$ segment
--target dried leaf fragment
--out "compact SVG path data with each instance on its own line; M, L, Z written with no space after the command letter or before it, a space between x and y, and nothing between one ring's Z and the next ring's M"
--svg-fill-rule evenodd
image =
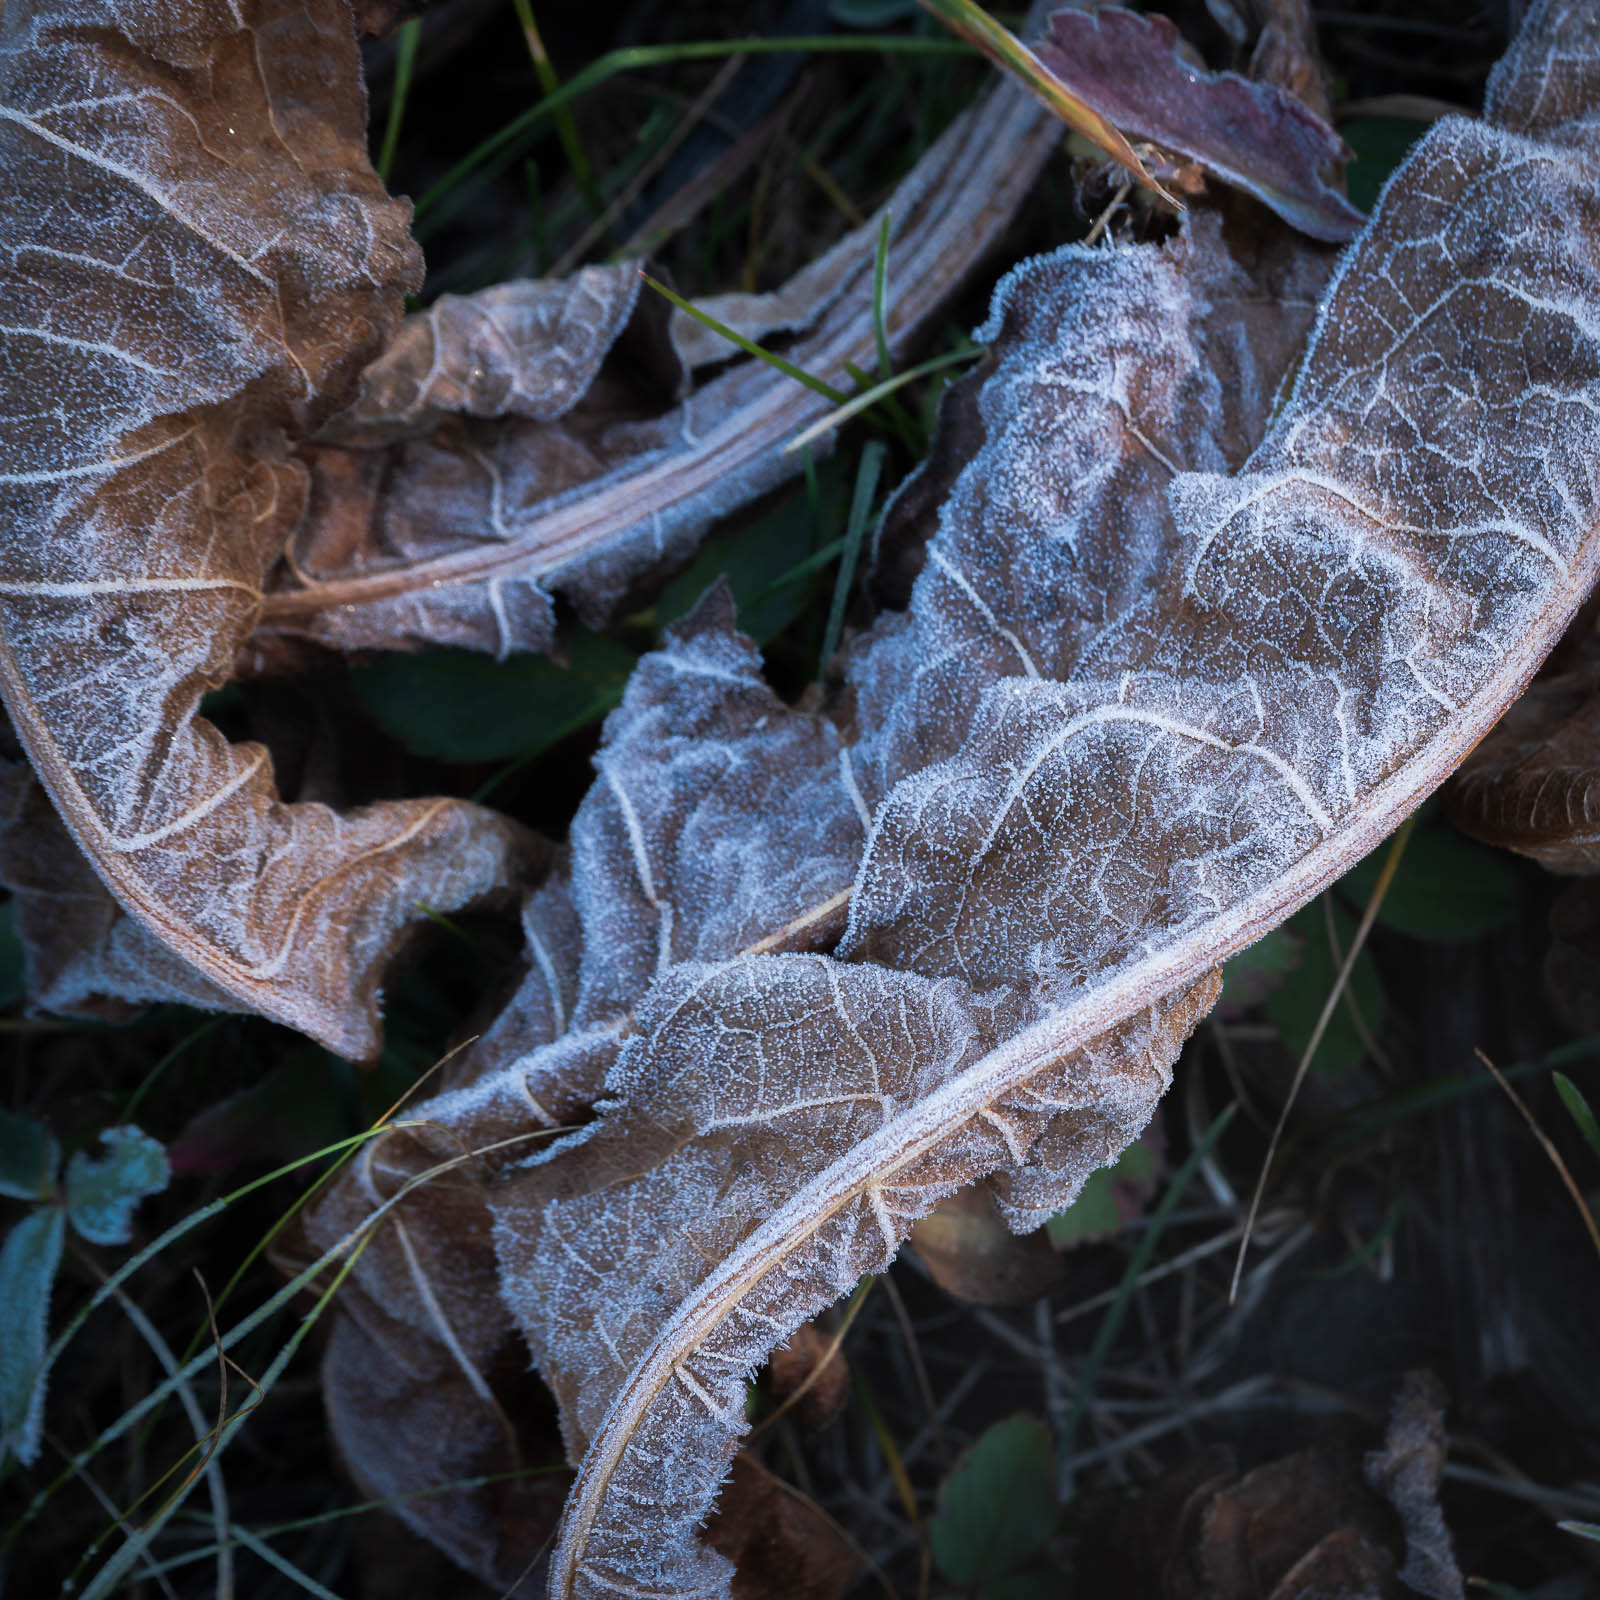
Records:
M784 1410L805 1426L820 1426L838 1414L848 1399L849 1370L837 1338L817 1322L808 1322L772 1351L767 1362L766 1380L774 1399L785 1403Z
M1029 1304L1050 1291L1064 1276L1063 1263L1041 1230L1018 1237L1006 1224L988 1190L980 1186L955 1193L912 1227L911 1241L918 1259L939 1286L956 1298L983 1305L1013 1306Z
M1524 853L1553 871L1587 875L1600 869L1600 643L1592 634L1584 639L1563 672L1537 679L1463 765L1448 792L1451 819L1473 837Z
M591 389L603 360L632 317L641 286L637 271L626 263L608 267L584 267L567 280L514 280L467 296L443 295L424 312L407 317L394 339L362 373L356 399L323 427L321 437L329 441L376 444L430 428L449 415L550 421L570 411Z
M1179 54L1180 36L1170 19L1109 7L1057 11L1049 18L1049 38L1035 47L1039 60L1069 90L1087 100L1118 126L1202 165L1222 180L1250 192L1290 224L1313 238L1342 244L1355 236L1364 219L1335 184L1351 153L1334 129L1296 95L1268 82L1252 82L1233 73L1206 74Z
M1377 1495L1364 1486L1356 1463L1322 1445L1273 1460L1239 1476L1226 1450L1216 1448L1142 1489L1137 1497L1115 1499L1091 1520L1074 1575L1080 1585L1127 1584L1132 1591L1206 1600L1398 1600L1406 1592L1396 1583L1392 1523Z
M732 1600L842 1600L858 1576L860 1563L829 1517L753 1459L746 1451L734 1458L727 1487L707 1530L707 1541L736 1567Z
M1401 1521L1405 1538L1405 1560L1399 1574L1410 1589L1433 1600L1463 1600L1465 1590L1438 1498L1447 1454L1444 1387L1433 1374L1421 1370L1408 1373L1393 1406L1382 1450L1370 1454L1366 1464L1367 1480L1391 1502Z
M546 384L546 365L587 372L606 337L638 337L644 352L627 376L609 379L604 368L579 401L539 420L525 407L430 422L428 409L397 440L388 425L365 433L341 420L333 426L342 441L308 449L312 496L262 611L263 632L305 637L342 649L448 644L495 653L548 649L553 639L552 593L562 595L597 625L643 575L682 560L711 522L799 472L802 461L779 447L829 410L829 401L752 358L740 357L672 405L684 367L738 354L674 320L664 335L620 322L631 268L589 268L568 284L508 286L505 295L571 311L580 298L603 310L550 343L478 342L493 377L480 391L574 395L564 376ZM1019 90L1003 85L949 127L892 195L887 332L892 353L901 355L997 240L1028 192L1056 140L1052 121ZM746 329L799 331L787 358L831 383L848 384L847 364L876 364L872 277L879 223L874 217L769 298L721 306ZM423 369L423 356L450 343L440 315L413 323L371 381L374 392ZM478 296L455 302L448 319L482 330L505 309ZM636 323L658 308L641 304Z
M513 828L455 801L394 802L347 815L279 802L264 749L230 746L195 713L201 693L225 681L259 610L265 574L300 513L306 477L285 446L324 417L392 327L418 266L403 206L387 198L365 159L364 98L349 11L339 0L261 1L201 18L119 7L47 6L7 13L0 36L0 248L12 297L4 331L6 427L0 449L0 690L33 767L81 849L129 915L213 987L354 1057L374 1051L380 969L422 903L449 910L508 882L521 847Z

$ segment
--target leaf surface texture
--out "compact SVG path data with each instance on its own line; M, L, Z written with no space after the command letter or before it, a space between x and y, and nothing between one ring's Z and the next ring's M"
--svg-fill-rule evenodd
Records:
M607 731L565 868L528 903L529 978L522 994L425 1117L438 1126L430 1158L472 1147L505 1306L558 1400L576 1480L550 1570L553 1595L722 1594L728 1570L695 1536L742 1431L744 1379L785 1336L891 1258L914 1222L950 1193L982 1179L1014 1227L1037 1226L1144 1127L1185 1035L1216 996L1216 964L1284 918L1367 852L1452 771L1521 690L1594 581L1597 507L1594 19L1582 7L1540 5L1492 83L1484 122L1442 122L1419 147L1339 262L1283 229L1201 208L1167 245L1095 250L1072 246L1019 267L996 291L984 378L959 388L929 472L940 490L902 495L880 542L909 599L849 647L832 693L790 709L773 700L715 596L640 668ZM430 1313L405 1312L444 1349L460 1318L436 1291Z
M334 0L260 0L238 8L45 5L8 8L0 35L0 262L5 272L3 441L0 462L0 690L34 770L97 874L136 923L209 985L354 1057L374 1052L380 969L422 904L448 911L509 882L520 852L516 830L487 812L452 801L395 801L341 816L322 806L281 804L263 748L230 745L196 711L201 694L226 680L260 610L264 581L305 504L308 477L289 446L326 418L391 331L419 266L403 205L387 198L365 159L364 99L350 13Z

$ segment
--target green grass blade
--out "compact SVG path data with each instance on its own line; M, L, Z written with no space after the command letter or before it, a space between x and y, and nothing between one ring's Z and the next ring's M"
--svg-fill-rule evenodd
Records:
M106 1279L57 1337L50 1349L49 1360L53 1363L88 1319L129 1277L179 1238L208 1221L251 1193L309 1164L344 1151L350 1151L386 1131L405 1124L391 1124L375 1129L369 1129L292 1161L207 1204L172 1226L127 1260Z
M595 218L602 216L604 209L569 101L563 102L551 113L559 142L586 205ZM543 95L547 99L560 94L561 84L543 43L529 0L512 0Z
M790 453L804 448L826 433L834 430L908 384L961 362L981 358L986 352L982 347L970 346L929 360L876 384L862 393L843 401L835 411L819 419L783 446L782 453Z
M254 1386L251 1398L228 1419L217 1436L208 1461L217 1462L229 1444L273 1387L354 1267L372 1234L368 1229L337 1273L332 1282L308 1311ZM131 1530L120 1547L109 1557L83 1590L84 1600L105 1600L117 1587L142 1552L189 1495L200 1474L192 1472L143 1527ZM200 1359L210 1361L210 1352Z
M1332 1162L1358 1146L1368 1142L1394 1123L1440 1108L1459 1099L1483 1093L1495 1085L1480 1073L1442 1079L1368 1103L1347 1116L1328 1140L1316 1148L1319 1162ZM1517 1064L1503 1070L1502 1076L1513 1082L1600 1055L1600 1034L1559 1047L1539 1060Z
M750 598L751 605L782 588L827 566L840 556L846 546L846 539L842 536L826 545L807 558L790 567L753 594Z
M870 511L876 492L886 449L881 441L871 440L864 448L859 465L847 522L844 545L818 663L818 680L825 676L827 664L838 647L848 600Z
M342 1600L339 1596L311 1577L276 1551L264 1539L242 1527L234 1529L238 1542L263 1561L317 1600Z
M1059 1450L1063 1459L1071 1455L1076 1435L1092 1396L1099 1373L1118 1335L1138 1282L1150 1262L1161 1233L1202 1164L1215 1147L1237 1111L1236 1103L1225 1108L1180 1168L1149 1219L1121 1277L1116 1297L1107 1309L1078 1376L1072 1406L1061 1432Z
M849 397L843 392L741 334L696 306L647 273L641 272L641 276L646 284L699 323L754 356L839 406L847 405ZM785 448L798 448L798 443Z
M1311 1271L1305 1275L1312 1280L1329 1280L1342 1277L1359 1268L1374 1257L1398 1229L1406 1211L1406 1195L1400 1194L1391 1204L1373 1235L1346 1258L1334 1266Z
M214 1535L213 1553L217 1562L217 1585L219 1593L234 1593L232 1549L234 1544L226 1486L219 1464L211 1459L203 1464L202 1471L209 1488L212 1508L211 1523ZM178 1371L179 1361L160 1332L130 1295L119 1289L116 1298L124 1314L143 1340L163 1371L171 1377ZM211 1429L189 1384L183 1381L176 1392L198 1444L203 1447L209 1440ZM158 1577L161 1569L147 1549L143 1553L147 1576Z
M121 1121L127 1123L133 1120L138 1107L150 1089L167 1067L190 1047L217 1029L227 1019L223 1015L210 1018L186 1035L165 1054L144 1078L129 1098L122 1111Z
M907 410L896 393L884 394L868 418L876 423L879 419L874 413L880 411L887 424L897 435L914 461L920 461L928 452L928 430L920 426ZM872 389L878 381L873 375L849 361L843 361L844 370L861 392Z
M814 456L810 450L805 450L803 457L803 474L810 524L813 531L812 544L816 544L821 537L824 527L824 520L820 480Z
M423 237L422 223L481 166L535 128L541 121L619 74L688 61L722 59L735 54L761 54L790 52L831 53L970 54L966 46L956 41L890 35L824 36L697 41L676 45L630 47L608 53L572 77L560 89L518 115L463 158L417 199L415 210L418 236Z
M209 1221L246 1196L289 1173L343 1151L349 1151L386 1131L424 1124L399 1122L368 1130L297 1159L194 1211L128 1258L104 1280L53 1341L45 1359L52 1366L88 1320L135 1273L180 1238ZM70 1459L66 1467L34 1499L6 1532L0 1551L9 1550L26 1527L31 1524L56 1492L103 1449L173 1395L180 1384L194 1378L214 1358L214 1347L184 1360L178 1371L150 1390L103 1430L91 1444ZM222 1337L221 1347L226 1352L272 1316L356 1240L359 1229L338 1243ZM361 1225L372 1226L410 1187L404 1186ZM418 1175L418 1180L429 1179L443 1167Z
M1417 823L1417 813L1412 812L1391 835L1379 874L1368 898L1366 908L1340 964L1332 986L1298 1062L1286 1096L1275 1123L1249 1205L1230 1286L1229 1303L1234 1303L1257 1217L1263 1202L1272 1166L1286 1132L1293 1108L1320 1044L1351 979L1364 946L1399 867Z
M270 1541L292 1533L320 1527L375 1510L392 1510L395 1506L448 1493L457 1493L519 1479L568 1473L572 1470L563 1463L459 1479L388 1497L367 1500L252 1530L257 1538ZM221 1547L216 1541L165 1558L146 1570L152 1577L215 1558ZM234 1542L239 1529L236 1523L230 1530L230 1541ZM186 1513L184 1520L188 1522L195 1520L195 1513Z
M1586 1098L1573 1082L1563 1072L1553 1072L1553 1080L1558 1093L1569 1114L1578 1127L1585 1140L1596 1155L1600 1157L1600 1125Z
M387 186L403 122L421 34L422 18L413 18L403 24L397 36L394 77L384 135L376 166L378 176Z
M887 380L893 375L893 367L886 326L885 307L891 223L891 214L886 208L881 220L875 252L873 278L873 322L880 378Z

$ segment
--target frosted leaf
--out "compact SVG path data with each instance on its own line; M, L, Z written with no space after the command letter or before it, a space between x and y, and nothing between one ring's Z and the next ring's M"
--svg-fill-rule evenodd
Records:
M1215 997L1216 978L1041 1070L1021 1093L994 1095L981 1066L1018 1022L1008 1006L979 1001L962 984L815 956L765 956L705 967L687 964L655 986L607 1084L608 1108L596 1123L541 1165L497 1189L492 1199L505 1293L540 1370L560 1400L568 1451L581 1464L553 1565L552 1593L609 1594L633 1584L663 1593L721 1592L728 1568L694 1538L744 1428L743 1384L774 1344L891 1260L912 1223L958 1187L1019 1160L1063 1107L1079 1120L1077 1183L1136 1136L1166 1084L1182 1038Z
M609 350L630 320L641 289L637 269L624 264L586 267L564 280L514 280L466 296L442 295L425 312L407 317L392 342L362 373L356 400L322 427L322 439L366 446L424 431L453 413L482 418L518 417L545 422L569 413L588 393Z
M984 379L960 390L927 483L903 496L879 550L908 603L854 644L834 692L787 710L769 697L715 602L642 669L610 724L555 905L570 908L577 950L527 980L562 996L566 1031L496 1067L488 1060L419 1112L475 1149L495 1245L500 1298L556 1394L577 1477L550 1570L553 1596L726 1594L727 1568L694 1537L743 1429L742 1381L789 1332L891 1258L914 1221L953 1191L981 1180L1015 1227L1062 1207L1143 1128L1185 1034L1216 996L1215 964L1295 910L1393 828L1482 738L1566 627L1600 565L1600 273L1592 101L1600 24L1588 10L1537 5L1488 101L1498 121L1440 123L1400 172L1329 282L1326 254L1271 222L1226 226L1202 207L1168 245L1058 252L1017 269L997 293ZM558 1029L554 1004L531 997L515 1016Z
M132 1239L132 1216L142 1198L162 1191L170 1179L170 1168L163 1145L134 1125L111 1127L101 1131L104 1154L92 1155L83 1150L75 1152L66 1165L64 1184L65 1209L77 1232L93 1243L103 1245L125 1244Z
M980 337L996 346L999 358L973 399L957 390L930 467L943 492L929 497L915 478L890 510L882 536L901 568L920 567L916 596L906 614L888 617L858 649L850 674L862 736L855 763L874 803L904 774L951 753L970 729L981 694L999 678L1069 679L1088 640L1141 599L1170 559L1180 533L1167 494L1177 471L1237 469L1261 437L1280 387L1300 352L1332 263L1328 253L1282 234L1260 239L1197 208L1182 233L1166 246L1112 252L1071 246L1022 265L1002 280Z
M388 199L366 161L364 99L349 11L336 0L261 0L240 8L68 5L8 9L0 29L0 260L7 282L0 406L0 691L33 767L92 866L130 917L210 985L352 1057L374 1052L380 969L422 903L447 911L506 883L519 850L513 830L487 813L451 800L390 802L341 816L322 806L281 804L263 748L230 745L195 712L202 693L225 681L259 611L265 574L302 510L307 476L285 446L329 413L394 326L419 264L403 205Z
M634 1049L640 1002L707 963L744 981L790 968L749 958L773 950L827 949L839 936L870 813L859 748L828 718L785 708L762 683L754 650L733 633L726 598L714 592L658 653L644 659L623 704L607 723L599 779L574 820L570 865L528 902L528 975L515 1001L469 1054L452 1090L417 1111L485 1155L486 1204L545 1141L540 1132L594 1114L633 1128L634 1091L617 1052ZM1199 245L1106 258L1095 294L1137 308L1149 293L1148 260L1158 256L1171 280L1167 300L1181 308L1171 359L1196 389L1195 409L1220 431L1215 460L1242 459L1310 317L1315 288L1327 271L1319 254L1296 245L1283 252L1234 241L1251 265L1239 263L1210 219ZM1107 1116L1091 1096L1037 1072L1026 1091L999 1097L983 1125L1022 1172L998 1191L1011 1217L1070 1198L1095 1164L1115 1157L1143 1123L1181 1038L1209 991L1204 986L1163 1022L1146 1024L1153 1064L1134 1070L1134 1053L1105 1046L1132 1076L1115 1090L1132 1098ZM443 1482L455 1457L435 1456L402 1408L371 1410L372 1384L401 1392L405 1377L376 1375L381 1349L367 1346L361 1387L349 1390L329 1379L329 1404L339 1438L361 1437L377 1469L362 1479L376 1493L385 1456L430 1462ZM1039 306L1035 333L1054 328L1058 363L1089 347L1082 325L1063 308L1096 302L1074 269ZM1164 519L1166 467L1132 438L1120 488L1126 501L1146 461L1156 474L1146 500ZM482 1510L441 1508L436 1542L460 1551ZM473 1430L493 1436L491 1410L458 1405L443 1445ZM370 1298L406 1292L403 1283L370 1284L366 1257L355 1272L364 1326ZM427 1319L413 1290L407 1320L408 1361L421 1360ZM1001 367L1030 365L1037 356L1010 329L1001 333ZM531 1272L501 1268L507 1294L544 1299ZM1130 384L1138 393L1155 392L1156 378L1129 347ZM1037 537L1030 523L1007 519L1008 534L1026 550ZM695 1045L680 1042L673 1057L684 1075L696 1069ZM862 981L854 969L820 965L846 987ZM960 734L930 720L922 737L931 742ZM1028 580L1042 591L1054 578L1046 563ZM643 1151L658 1110L627 1147ZM917 1209L912 1203L890 1232L904 1233ZM442 1213L429 1223L447 1238L452 1222ZM1199 355L1190 345L1202 323L1209 332ZM508 1578L508 1561L475 1568ZM451 1296L434 1283L431 1303L445 1307ZM881 1224L874 1235L885 1260L891 1250ZM433 1141L432 1158L444 1158L450 1146ZM639 1275L625 1260L617 1281ZM746 1009L777 1001L757 993ZM418 1501L412 1519L433 1515ZM589 1161L581 1143L571 1160Z
M385 1496L506 1468L515 1459L514 1438L484 1373L511 1326L490 1247L492 1189L499 1174L525 1166L566 1124L589 1117L632 1025L629 1012L663 964L725 959L754 944L800 946L836 938L844 908L826 894L853 874L865 829L842 770L843 742L827 719L787 709L763 682L755 648L731 630L731 604L715 590L656 653L644 658L622 705L608 719L598 760L604 771L573 823L570 861L550 875L524 906L527 973L511 1003L460 1060L449 1091L416 1108L312 1209L307 1244L328 1249L406 1181L455 1162L403 1200L363 1254L339 1303L357 1329L337 1333L324 1375L330 1422L350 1467L370 1496ZM456 1494L408 1500L402 1515L469 1568L509 1582L521 1565L496 1537L497 1518L479 1495Z
M1330 289L1291 398L1241 473L1182 473L1170 490L1180 535L1147 595L1086 645L1066 682L1013 674L982 691L962 753L902 783L880 812L852 905L845 953L962 976L972 984L1025 983L1042 999L1116 991L1122 982L1229 953L1365 851L1457 763L1521 688L1592 582L1595 509L1592 392L1600 350L1593 340L1592 169L1560 140L1542 146L1512 131L1459 121L1439 126L1408 162ZM1549 8L1536 12L1514 62L1538 70L1528 39L1549 38ZM975 485L1010 466L997 440L969 471ZM948 510L940 539L964 533Z
M145 1003L174 1002L209 1009L242 1009L239 1001L211 983L120 906L74 842L31 770L22 762L0 761L0 881L13 897L17 933L23 947L29 1005L43 1011L121 1021Z
M340 649L447 644L496 653L547 649L553 637L551 594L564 596L591 623L601 622L641 577L683 560L709 524L801 471L803 457L780 452L784 441L831 409L830 401L767 365L676 321L652 346L648 327L627 330L647 347L643 371L665 374L655 382L599 376L581 401L547 421L516 407L497 422L454 417L376 450L312 449L312 502L265 602L259 651L270 654L273 634L311 638ZM898 358L922 334L1006 230L1057 140L1057 125L1019 89L1004 85L952 123L890 197L891 260L885 319L890 349ZM872 276L880 222L876 215L771 296L711 303L751 332L798 331L786 357L824 380L849 389L848 364L876 367ZM445 344L437 320L405 334L395 364L408 371ZM595 302L608 310L589 327L615 329L625 266L597 269ZM683 366L732 361L673 406ZM481 296L455 303L451 318L477 317ZM565 304L566 285L519 290ZM501 363L508 374L542 348L532 344ZM531 394L543 385L530 377L515 385ZM662 305L652 293L639 314ZM494 361L511 348L495 339Z

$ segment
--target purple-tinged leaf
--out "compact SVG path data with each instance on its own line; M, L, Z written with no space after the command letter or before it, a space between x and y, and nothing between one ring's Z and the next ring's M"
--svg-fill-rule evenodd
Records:
M1222 181L1247 190L1294 227L1316 239L1341 243L1354 237L1364 219L1335 185L1350 152L1338 134L1299 99L1275 85L1198 69L1179 53L1179 32L1167 18L1108 7L1091 11L1063 10L1051 15L1049 38L1034 48L1038 57L1063 84L1121 128L1200 163Z

